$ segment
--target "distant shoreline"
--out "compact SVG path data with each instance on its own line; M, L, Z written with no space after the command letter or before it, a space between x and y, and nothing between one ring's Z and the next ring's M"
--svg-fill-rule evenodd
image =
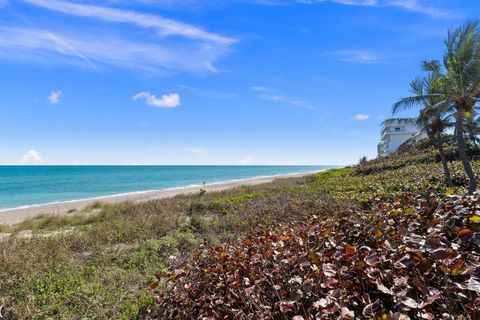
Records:
M225 190L243 186L252 186L272 182L277 179L308 176L320 172L325 171L328 169L301 173L283 174L261 177L234 180L212 183L204 185L199 185L148 191L140 191L123 194L104 196L87 199L65 201L54 203L34 205L0 210L0 224L15 224L42 214L48 214L61 215L66 214L72 210L80 211L86 207L100 201L104 203L115 204L127 201L139 202L173 197L184 194L193 194L198 192L202 189L212 192Z

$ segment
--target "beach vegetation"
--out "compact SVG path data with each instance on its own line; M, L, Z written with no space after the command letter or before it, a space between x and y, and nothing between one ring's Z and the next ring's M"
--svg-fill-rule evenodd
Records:
M187 252L202 244L217 244L235 239L262 224L268 225L300 218L320 210L326 200L298 199L292 204L295 197L289 190L304 180L300 178L290 178L261 186L246 187L220 192L209 192L201 197L197 195L183 195L172 198L138 203L105 204L66 215L43 215L12 226L2 226L2 230L14 233L0 241L0 251L4 257L0 261L0 298L3 316L9 319L50 318L77 319L79 314L86 318L117 319L132 319L147 313L156 304L149 285L170 261L184 259ZM192 204L203 202L202 210L195 209L191 215ZM273 193L274 197L262 196ZM274 195L281 191L284 195Z
M256 198L262 195L262 193L245 193L247 194L237 195L239 196L234 196L228 199L227 202L241 202Z
M290 319L302 308L311 313L322 298L330 301L326 307L337 317L344 307L359 315L369 304L351 297L353 305L316 290L301 304L289 296L299 276L304 283L310 277L300 259L306 254L323 260L337 255L334 250L320 249L323 241L340 241L337 248L346 248L355 264L365 263L358 250L364 245L375 251L381 250L381 243L403 241L399 234L392 234L394 226L400 231L417 222L428 227L436 219L431 210L438 203L452 198L458 211L462 205L466 210L459 225L445 231L451 243L456 243L459 228L470 229L475 240L478 220L471 200L458 195L467 191L469 181L460 161L447 151L454 188L449 188L445 182L443 168L435 148L429 143L421 142L402 149L394 156L367 161L360 166L335 169L305 177L282 179L264 185L243 187L219 192L209 192L201 197L197 194L137 203L128 202L114 205L102 205L102 210L87 210L84 214L42 216L17 225L15 234L0 241L0 250L4 257L0 262L1 301L4 306L3 313L7 319L50 318L77 319L79 314L86 318L121 319L156 317L159 311L171 313L174 306L178 312L186 312L196 305L190 299L194 296L178 296L174 294L179 286L188 287L188 283L198 283L202 289L216 292L219 281L213 269L216 264L228 276L232 270L251 270L257 275L247 275L251 285L269 273L252 265L244 269L241 264L257 254L274 263L274 258L269 256L269 245L283 241L276 249L283 259L292 259L292 269L278 269L284 276L275 278L275 283L289 294L275 301L275 290L262 283L258 290L265 294L263 303L279 314ZM380 294L363 268L354 270L358 282L347 283L355 288L362 287L371 299L383 299L382 310L387 316L394 306L399 313L410 314L392 298ZM331 290L339 290L339 272L345 265L324 260L335 270L335 276L315 278ZM471 305L476 292L461 291L469 299L449 300L442 295L440 302ZM249 292L244 281L231 288L235 294L244 297ZM385 278L381 283L390 290L395 290L395 273ZM437 280L427 280L416 274L426 286L442 291ZM468 246L452 252L468 257L469 246L476 244L468 241ZM472 165L476 173L480 173L480 164L472 154ZM195 270L200 267L212 276L203 279ZM172 282L174 270L184 270L190 277L177 273L178 280ZM414 294L406 296L421 304L424 296ZM400 258L401 252L387 252L385 254ZM415 233L427 238L424 227ZM32 233L28 238L20 236L27 229ZM193 311L207 315L210 311L197 309ZM438 269L433 269L431 275L444 274ZM430 253L421 251L425 259L431 259ZM428 308L428 312L436 315L437 309ZM381 260L387 270L390 262ZM466 283L455 279L462 287ZM193 210L191 205L202 203ZM462 270L473 265L470 261ZM355 297L357 291L348 291ZM446 150L454 148L446 144ZM305 245L299 246L299 238ZM253 253L246 257L243 252ZM242 312L249 310L241 307Z
M469 180L458 157L449 162L454 187L449 187L445 179L441 160L430 155L437 151L429 141L411 145L390 157L376 159L354 167L331 170L313 175L277 192L290 205L303 202L303 206L292 211L289 219L270 223L264 222L235 238L212 245L201 245L193 249L185 261L168 261L165 269L151 285L158 301L153 317L162 319L213 318L229 318L239 315L246 318L265 319L352 319L357 318L402 319L435 319L443 317L446 309L453 318L475 319L479 313L480 290L477 284L480 265L476 255L480 248L479 234L480 228L477 207L480 203L480 195L467 196ZM296 216L310 206L305 203L320 195L326 196L324 205L317 206L314 214ZM256 206L273 197L269 196L252 200L247 204ZM480 175L480 163L475 156L471 162L476 174ZM275 204L262 206L265 213Z

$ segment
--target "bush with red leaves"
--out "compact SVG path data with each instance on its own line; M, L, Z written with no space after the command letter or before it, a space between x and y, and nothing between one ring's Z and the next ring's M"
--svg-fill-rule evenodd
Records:
M410 195L378 203L366 212L352 211L326 216L316 216L305 223L282 224L275 228L265 228L244 238L242 242L199 248L183 265L171 266L174 271L161 273L151 287L157 295L158 309L150 316L162 319L414 319L480 319L480 194L462 197L457 196L421 198Z

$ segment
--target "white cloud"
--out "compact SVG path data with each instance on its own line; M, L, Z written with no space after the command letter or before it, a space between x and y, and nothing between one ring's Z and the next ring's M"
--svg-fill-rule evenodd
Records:
M154 5L185 6L183 7L222 5L229 3L239 2L252 4L278 6L292 5L296 3L305 4L309 4L330 2L345 5L374 7L397 7L406 10L420 13L436 17L449 17L450 12L444 10L439 7L439 0L211 0L207 1L203 0L184 0L180 1L176 0L135 0L135 2ZM116 2L121 1L125 2L126 0L115 0ZM443 2L448 2L448 0L444 0ZM131 2L134 0L128 0Z
M206 148L202 147L182 147L184 148L179 148L179 151L189 153L196 155L205 155L208 151Z
M187 71L196 73L215 72L214 62L228 51L228 46L218 45L194 41L175 41L160 39L154 42L137 39L131 40L126 36L112 36L106 33L101 36L80 30L70 31L63 31L54 33L46 30L28 28L0 27L0 57L7 60L24 61L38 63L67 63L87 67L98 71L101 66L110 66L154 73L163 73L173 70Z
M38 164L42 162L43 161L41 157L37 151L32 149L32 150L27 151L27 152L22 158L21 163L24 164Z
M252 164L253 160L253 157L251 156L247 156L246 158L238 160L238 163L242 165L248 165Z
M36 6L70 15L85 17L101 20L106 22L119 23L126 23L147 29L155 29L160 36L178 35L190 38L209 42L213 42L226 45L236 41L233 39L208 32L194 26L156 15L140 13L129 10L124 10L102 6L90 5L54 0L23 0L26 2Z
M143 0L109 0L118 3L134 3L132 2L148 5L160 7L169 7L186 9L190 10L194 10L205 7L214 7L216 8L227 5L229 3L238 3L257 4L277 6L292 4L292 0L207 0L209 1L203 0Z
M58 90L53 92L47 97L48 101L52 104L56 104L60 102L60 100L62 92L61 90Z
M140 92L133 96L133 100L145 99L147 105L155 107L166 108L175 108L181 105L180 96L178 93L172 93L163 95L159 98L155 95L148 92Z
M371 64L381 62L381 58L378 54L365 50L337 50L339 51L334 51L329 54L332 55L339 61L355 63L364 64Z
M308 4L330 2L336 3L344 5L360 6L373 7L395 7L403 9L408 11L420 13L428 15L434 17L445 18L450 16L450 12L433 6L434 1L430 0L297 0L298 3Z
M116 67L151 73L168 73L184 71L202 74L216 72L215 62L230 51L231 47L237 40L233 38L206 31L199 27L157 15L121 9L105 6L91 5L55 0L22 0L26 3L67 15L91 20L86 24L77 23L66 25L58 18L52 18L52 23L43 22L30 23L36 27L26 27L22 25L4 24L0 29L0 59L47 64L70 64L90 68L98 72L105 67ZM120 34L115 24L128 24L129 28L124 28Z
M369 115L365 114L361 114L363 113L359 114L358 114L353 117L353 120L360 121L365 121L369 119L370 117Z

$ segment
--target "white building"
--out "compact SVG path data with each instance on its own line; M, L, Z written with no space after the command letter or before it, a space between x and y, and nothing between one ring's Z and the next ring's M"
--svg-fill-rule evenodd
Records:
M416 118L404 118L402 119L388 119L384 121L383 126L381 133L381 141L378 145L378 156L380 157L385 156L394 152L404 143L412 138L418 141L423 139L427 137L427 135L418 129L415 124Z

